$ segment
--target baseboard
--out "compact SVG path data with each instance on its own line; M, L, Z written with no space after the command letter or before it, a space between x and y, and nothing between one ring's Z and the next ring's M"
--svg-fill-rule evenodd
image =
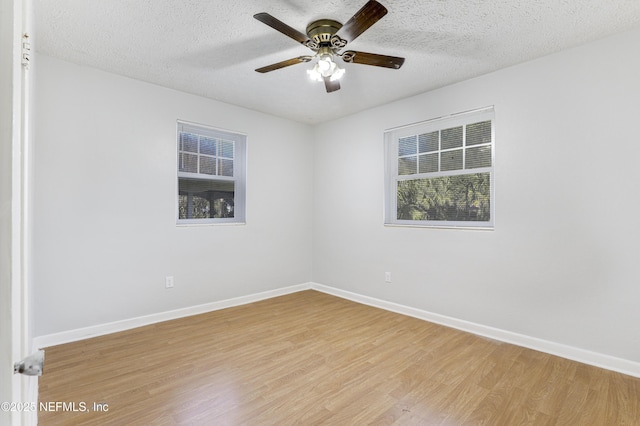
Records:
M166 321L214 311L255 302L292 293L310 289L311 282L239 297L159 313L98 325L35 337L33 346L39 349L113 333L127 330L143 326Z
M311 289L370 306L405 315L493 339L565 358L586 364L618 372L640 378L640 363L516 333L430 312L316 283L312 282L230 299L170 311L99 325L58 333L34 337L34 348L42 348L77 341L165 321L205 313Z
M640 377L640 363L545 340L450 317L374 298L316 283L311 283L311 288L318 291L356 302L424 320L500 341L520 346L609 370L636 377Z

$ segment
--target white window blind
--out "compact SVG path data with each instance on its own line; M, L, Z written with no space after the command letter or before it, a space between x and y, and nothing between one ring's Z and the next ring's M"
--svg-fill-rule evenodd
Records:
M177 167L178 183L178 223L244 222L245 214L245 191L246 135L221 130L210 127L183 122L178 122L177 142L178 163Z
M494 112L492 107L463 113L390 130L385 133L385 223L399 225L458 227L475 227L492 228L494 224Z

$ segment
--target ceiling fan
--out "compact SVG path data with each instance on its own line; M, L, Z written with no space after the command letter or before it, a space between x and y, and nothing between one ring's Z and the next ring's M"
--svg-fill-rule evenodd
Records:
M313 80L324 81L327 93L333 92L341 88L339 80L344 73L344 69L340 68L334 60L335 56L341 57L344 62L376 66L394 69L399 69L404 62L405 58L350 50L339 53L342 49L379 20L387 13L387 9L381 4L374 0L370 0L344 25L334 20L323 19L312 22L308 25L304 34L284 23L267 13L257 13L254 18L311 49L315 55L300 56L256 69L257 72L264 73L300 63L307 63L318 57L317 62L313 68L307 71Z

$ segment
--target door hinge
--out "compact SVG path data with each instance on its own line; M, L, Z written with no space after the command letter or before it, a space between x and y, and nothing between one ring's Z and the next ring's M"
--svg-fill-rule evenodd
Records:
M44 360L44 350L39 350L36 352L26 357L22 360L14 363L14 374L22 374L32 376L41 376L43 372Z
M21 58L22 66L26 68L24 69L29 69L30 62L31 58L31 44L29 40L29 34L25 33L22 38L22 54Z

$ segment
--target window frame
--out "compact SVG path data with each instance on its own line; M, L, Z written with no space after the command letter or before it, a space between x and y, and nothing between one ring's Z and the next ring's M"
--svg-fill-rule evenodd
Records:
M243 133L232 131L197 123L181 120L177 120L176 128L175 153L176 186L175 191L175 212L176 224L180 226L228 224L246 224L246 173L247 151L247 135ZM181 178L207 181L234 182L234 217L226 218L196 218L180 219L180 182ZM233 176L227 176L215 174L197 173L180 171L181 151L180 136L182 132L188 132L216 139L220 139L234 142L233 171ZM218 159L226 157L218 155L212 156L198 151L198 164L201 155Z
M495 116L494 106L477 109L385 130L384 137L385 183L384 194L384 226L401 226L435 228L476 229L493 230L495 226ZM489 173L489 188L490 194L489 221L456 221L434 220L418 220L398 219L398 182L423 179L473 174ZM491 120L491 141L489 145L479 144L481 146L491 146L491 167L485 167L421 173L417 169L415 174L399 174L398 160L401 156L398 149L400 139L471 124ZM462 150L464 163L467 149L476 145L466 145L466 135L460 148L453 148ZM439 145L435 152L439 154L448 151ZM417 158L421 155L418 149Z

